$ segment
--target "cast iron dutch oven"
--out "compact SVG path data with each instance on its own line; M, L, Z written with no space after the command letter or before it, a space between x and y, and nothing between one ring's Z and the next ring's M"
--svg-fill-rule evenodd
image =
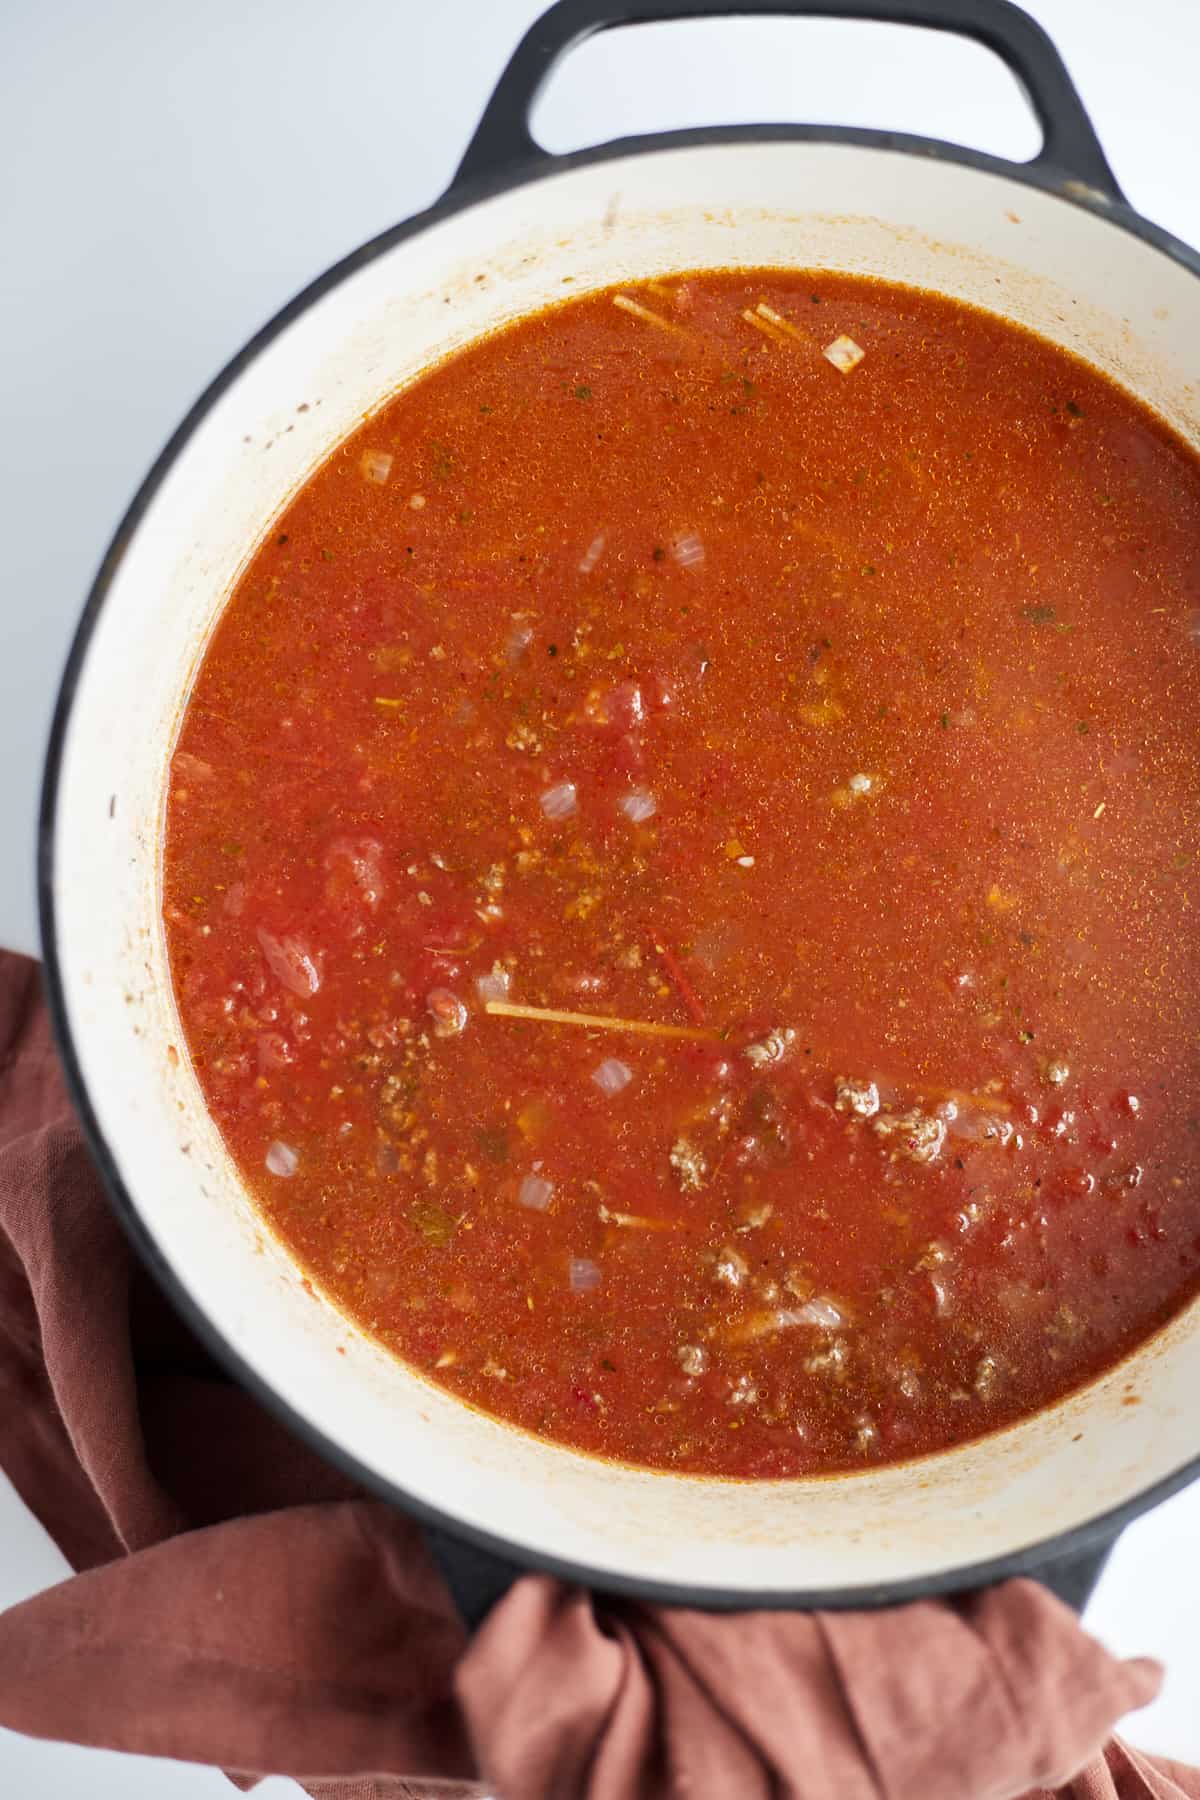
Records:
M41 913L50 993L71 1087L114 1204L153 1274L228 1371L327 1457L429 1525L465 1610L475 1618L519 1567L657 1601L712 1608L869 1606L1036 1572L1079 1601L1120 1526L1192 1477L1200 1445L1200 1316L1194 1308L1118 1369L1036 1418L955 1451L900 1467L811 1481L736 1484L602 1464L479 1415L389 1357L301 1282L301 1273L255 1215L205 1108L182 1046L160 923L160 826L170 746L198 656L236 576L285 501L360 417L452 347L569 293L700 266L779 264L875 274L981 304L1041 332L1115 376L1193 442L1200 440L1200 404L1190 380L1200 328L1197 255L1127 206L1057 51L1027 14L997 0L564 0L531 28L508 65L449 191L433 208L364 246L302 292L230 362L180 425L122 520L89 597L64 676L48 757L40 840ZM994 50L1026 87L1045 135L1041 154L1021 166L920 137L866 130L768 125L678 132L549 157L530 138L528 109L549 69L568 46L611 25L736 14L825 16L916 24L963 34Z

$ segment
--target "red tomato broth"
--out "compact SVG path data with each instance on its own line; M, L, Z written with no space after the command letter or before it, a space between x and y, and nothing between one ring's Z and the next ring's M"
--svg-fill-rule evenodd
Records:
M595 294L522 321L444 362L367 420L302 489L253 558L216 628L181 723L167 810L164 908L177 997L194 1068L240 1172L273 1227L337 1301L388 1347L468 1402L557 1441L644 1465L728 1476L800 1476L913 1457L995 1429L1051 1402L1124 1356L1193 1295L1200 1272L1200 985L1189 942L1199 791L1200 465L1164 425L1097 372L1011 324L935 296L853 278L770 270L706 274L625 291L671 330ZM714 1033L663 1037L488 1013L486 998ZM821 351L843 333L866 352L845 375Z

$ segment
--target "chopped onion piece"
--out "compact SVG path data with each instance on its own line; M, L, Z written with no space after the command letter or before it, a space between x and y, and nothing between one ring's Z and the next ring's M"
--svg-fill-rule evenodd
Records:
M360 901L368 910L375 911L383 894L382 844L376 839L340 837L331 843L324 859L324 866L331 876L326 888L327 897L337 905L349 901Z
M484 1002L507 999L511 985L511 973L497 961L489 973L478 976L475 983L476 991L480 1000Z
M720 1332L723 1341L734 1345L752 1342L781 1330L797 1327L812 1327L824 1331L835 1331L846 1323L845 1315L830 1301L823 1298L815 1298L796 1308L777 1308L753 1311Z
M271 973L290 991L301 996L315 995L321 984L321 975L317 963L300 940L290 936L279 938L260 926L255 933Z
M389 478L394 459L392 454L378 451L366 450L360 460L360 470L364 479L374 484L385 484Z
M579 573L585 575L590 574L596 565L603 551L605 543L605 533L598 533L592 540L580 561L578 567Z
M637 789L622 797L618 802L618 808L633 823L643 823L654 817L657 811L657 803L653 795L643 789Z
M547 1210L554 1191L553 1182L533 1173L524 1177L520 1185L517 1197L520 1204L531 1210L542 1212Z
M271 1143L266 1153L265 1166L270 1173L281 1178L289 1178L295 1174L299 1161L299 1156L295 1149L281 1141L277 1140Z
M694 532L686 532L676 538L671 548L671 554L680 566L687 567L698 565L704 561L704 547L698 535Z
M609 718L615 724L624 724L631 728L641 724L645 718L645 704L641 689L636 683L620 683L612 691L609 698Z
M633 1078L632 1071L624 1062L616 1058L605 1058L592 1073L592 1079L605 1095L613 1096L622 1091Z
M852 794L863 795L870 792L873 784L871 776L864 773L857 773L849 778L848 786Z
M427 994L427 1009L432 1019L435 1035L445 1037L456 1035L465 1029L469 1016L467 1005L450 988L436 987Z
M541 808L547 819L558 822L565 819L576 811L577 793L575 785L569 781L561 781L543 792L540 798Z
M824 348L823 354L830 363L843 374L849 374L865 356L865 351L850 337L841 335Z
M645 722L646 706L640 685L632 681L624 681L613 686L596 686L589 691L584 701L584 715L590 723L599 727L609 727L621 733L628 732Z
M214 774L213 766L204 759L186 751L177 751L173 759L173 772L178 776L193 780L210 780Z
M749 1266L745 1259L735 1250L726 1247L720 1254L714 1266L714 1274L716 1279L731 1287L737 1288L741 1286L749 1272Z
M601 1281L601 1270L593 1260L582 1258L571 1258L569 1265L569 1278L572 1291L577 1293L588 1292L598 1287Z
M513 614L513 627L505 646L505 660L511 666L518 663L532 641L533 631L529 622L529 614Z
M781 1310L776 1316L780 1327L810 1325L825 1330L837 1330L847 1322L845 1316L833 1302L822 1296L810 1300L799 1308Z

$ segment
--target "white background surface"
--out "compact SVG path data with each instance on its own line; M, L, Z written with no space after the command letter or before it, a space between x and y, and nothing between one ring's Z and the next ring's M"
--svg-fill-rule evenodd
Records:
M444 188L506 54L539 7L522 0L215 0L0 0L0 845L0 943L34 949L33 838L41 751L60 666L91 576L126 502L178 418L230 354L299 287L349 248L431 202ZM756 20L617 32L576 53L550 88L536 120L542 140L559 150L633 131L752 119L815 120L910 129L1018 157L1033 153L1038 137L1011 80L978 48L895 28ZM1200 244L1200 119L1194 97L1200 54L1200 5L1190 0L1031 0L1031 8L1059 42L1132 204L1191 242ZM1134 1742L1200 1762L1200 1633L1193 1604L1200 1483L1125 1533L1089 1613L1089 1625L1117 1652L1155 1654L1169 1665L1163 1698L1126 1727ZM0 1731L0 1796L37 1800L84 1792L101 1800L201 1800L233 1791L213 1772L33 1742ZM0 1608L60 1578L66 1566L0 1476ZM275 1780L257 1791L275 1800L298 1790Z

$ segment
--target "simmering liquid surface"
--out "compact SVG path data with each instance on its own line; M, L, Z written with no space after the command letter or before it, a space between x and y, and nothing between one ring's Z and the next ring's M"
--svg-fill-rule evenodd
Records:
M348 1313L430 1378L493 1414L580 1449L669 1469L763 1478L865 1467L949 1446L1039 1409L1125 1354L1193 1295L1200 1266L1200 1013L1193 937L1200 813L1200 469L1182 442L1103 377L1009 324L930 295L849 278L771 270L700 275L590 296L505 329L417 381L338 449L279 519L235 590L199 670L174 754L166 833L164 914L186 1043L211 1110L248 1185L275 1229Z

